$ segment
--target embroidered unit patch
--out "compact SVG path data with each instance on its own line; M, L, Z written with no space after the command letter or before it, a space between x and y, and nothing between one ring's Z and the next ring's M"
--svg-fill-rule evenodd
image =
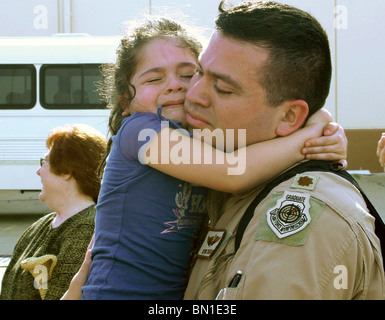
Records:
M319 177L311 175L305 174L297 174L295 177L293 182L291 186L292 188L309 190L313 191L315 188L318 181Z
M211 229L213 230L209 230L203 243L201 247L198 252L198 257L207 259L213 256L216 251L219 247L225 236L226 232L226 230L217 230Z
M305 228L310 223L311 219L309 212L310 206L310 195L306 194L290 192L285 191L283 197L279 199L274 207L267 211L267 221L270 227L279 238L283 238L298 232Z
M279 238L269 225L267 220L267 211L261 217L258 224L254 239L257 241L261 240L263 241L276 242L281 243L292 246L300 246L304 245L310 233L313 226L316 222L318 218L326 204L312 197L310 197L310 208L309 212L311 217L311 222L307 226L307 227L296 233L289 236L283 238ZM266 208L272 208L276 205L278 200L282 198L283 192L272 194L272 196L267 203Z

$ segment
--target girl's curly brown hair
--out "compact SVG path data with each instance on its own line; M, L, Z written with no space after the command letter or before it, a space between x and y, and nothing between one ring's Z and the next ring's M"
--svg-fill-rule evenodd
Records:
M123 37L117 51L117 62L114 64L107 64L102 67L103 82L99 83L99 93L110 109L110 113L108 126L109 136L107 151L108 154L112 145L111 137L116 135L121 126L123 118L123 107L118 97L128 97L126 103L129 104L135 96L136 93L135 88L130 81L135 73L141 57L140 54L142 48L153 40L173 38L179 40L181 47L190 49L192 54L198 59L202 46L196 39L188 35L186 30L182 26L176 22L165 18L161 18L157 20L152 20L134 29L132 33Z

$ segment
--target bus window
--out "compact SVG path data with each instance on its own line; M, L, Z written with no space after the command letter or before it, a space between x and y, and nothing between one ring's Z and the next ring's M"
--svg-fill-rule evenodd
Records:
M30 109L36 104L36 68L32 65L11 65L0 65L0 109Z
M40 95L40 102L43 107L47 109L105 109L105 103L101 101L96 90L96 83L102 80L100 72L100 64L67 64L65 65L43 65L40 70L40 84L41 88Z

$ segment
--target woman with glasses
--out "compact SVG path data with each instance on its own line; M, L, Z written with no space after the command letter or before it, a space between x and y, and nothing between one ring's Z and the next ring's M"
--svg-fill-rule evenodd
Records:
M29 227L19 239L15 247L13 255L4 275L2 286L1 299L14 300L60 299L68 288L70 281L78 270L81 264L94 231L95 205L97 200L100 187L99 167L105 155L107 142L104 136L98 131L86 125L67 125L56 128L50 132L46 144L48 151L40 161L40 167L37 172L42 182L42 188L39 199L47 204L54 212L44 216Z

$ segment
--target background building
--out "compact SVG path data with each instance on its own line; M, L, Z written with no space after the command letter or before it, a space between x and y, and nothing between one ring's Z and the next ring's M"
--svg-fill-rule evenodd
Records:
M385 98L385 72L384 68L385 46L384 42L385 22L382 18L385 13L385 0L321 0L278 0L278 1L296 6L313 14L321 23L328 33L332 49L334 69L332 88L326 105L338 122L345 127L353 145L362 141L359 164L355 154L351 153L349 164L356 168L366 169L362 164L369 164L371 170L377 171L381 169L374 161L373 151L378 133L385 128L384 104ZM56 33L86 33L92 36L100 36L121 35L123 30L129 25L126 21L141 18L145 15L167 15L202 28L204 37L209 37L220 0L115 0L111 1L93 0L0 0L0 37L31 37L50 36ZM350 132L354 129L361 131ZM237 4L240 0L233 0Z
M373 173L383 172L376 156L377 141L385 130L384 104L385 100L385 46L384 42L385 24L383 17L385 13L385 0L321 0L277 0L280 2L290 4L309 12L318 19L328 34L332 53L333 67L333 77L329 96L326 102L326 107L332 114L335 120L343 126L349 139L348 161L350 170L368 170ZM50 52L50 45L59 41L57 35L87 34L91 37L118 37L137 20L143 20L145 16L162 15L174 18L198 29L200 40L205 44L211 33L220 0L115 0L111 1L99 0L0 0L0 66L7 64L37 63L44 68L36 67L37 83L43 83L41 70L47 70L43 65L49 63L64 63L64 52L60 48ZM19 129L12 123L28 112L7 107L1 108L4 96L0 98L0 203L6 203L14 191L33 190L40 188L40 181L35 172L38 165L38 158L45 150L44 142L48 134L48 126L53 126L51 122L44 127L41 119L36 118L25 125L18 122ZM83 57L82 63L95 63L104 61L93 61L95 50L86 45L87 41L77 37L78 44L76 54L67 54L67 59ZM58 110L49 110L51 119L60 117L60 122L69 121ZM7 41L14 38L22 39L22 44L11 51ZM13 167L26 183L23 187L16 185L17 177L9 172ZM17 56L23 52L24 59L33 57L33 62L19 61ZM13 133L22 130L28 134L28 138L18 137ZM88 119L96 115L96 111L89 112L82 115ZM31 114L37 114L40 106L28 109ZM53 82L47 80L46 89L55 88ZM37 104L42 103L42 97L36 92ZM6 80L4 75L0 81L1 89ZM100 129L103 133L107 132L106 124ZM25 172L18 169L21 164L25 167ZM8 182L13 183L12 187L4 187ZM235 5L240 0L231 0ZM44 48L42 38L46 38ZM9 203L8 207L13 207L13 203Z

